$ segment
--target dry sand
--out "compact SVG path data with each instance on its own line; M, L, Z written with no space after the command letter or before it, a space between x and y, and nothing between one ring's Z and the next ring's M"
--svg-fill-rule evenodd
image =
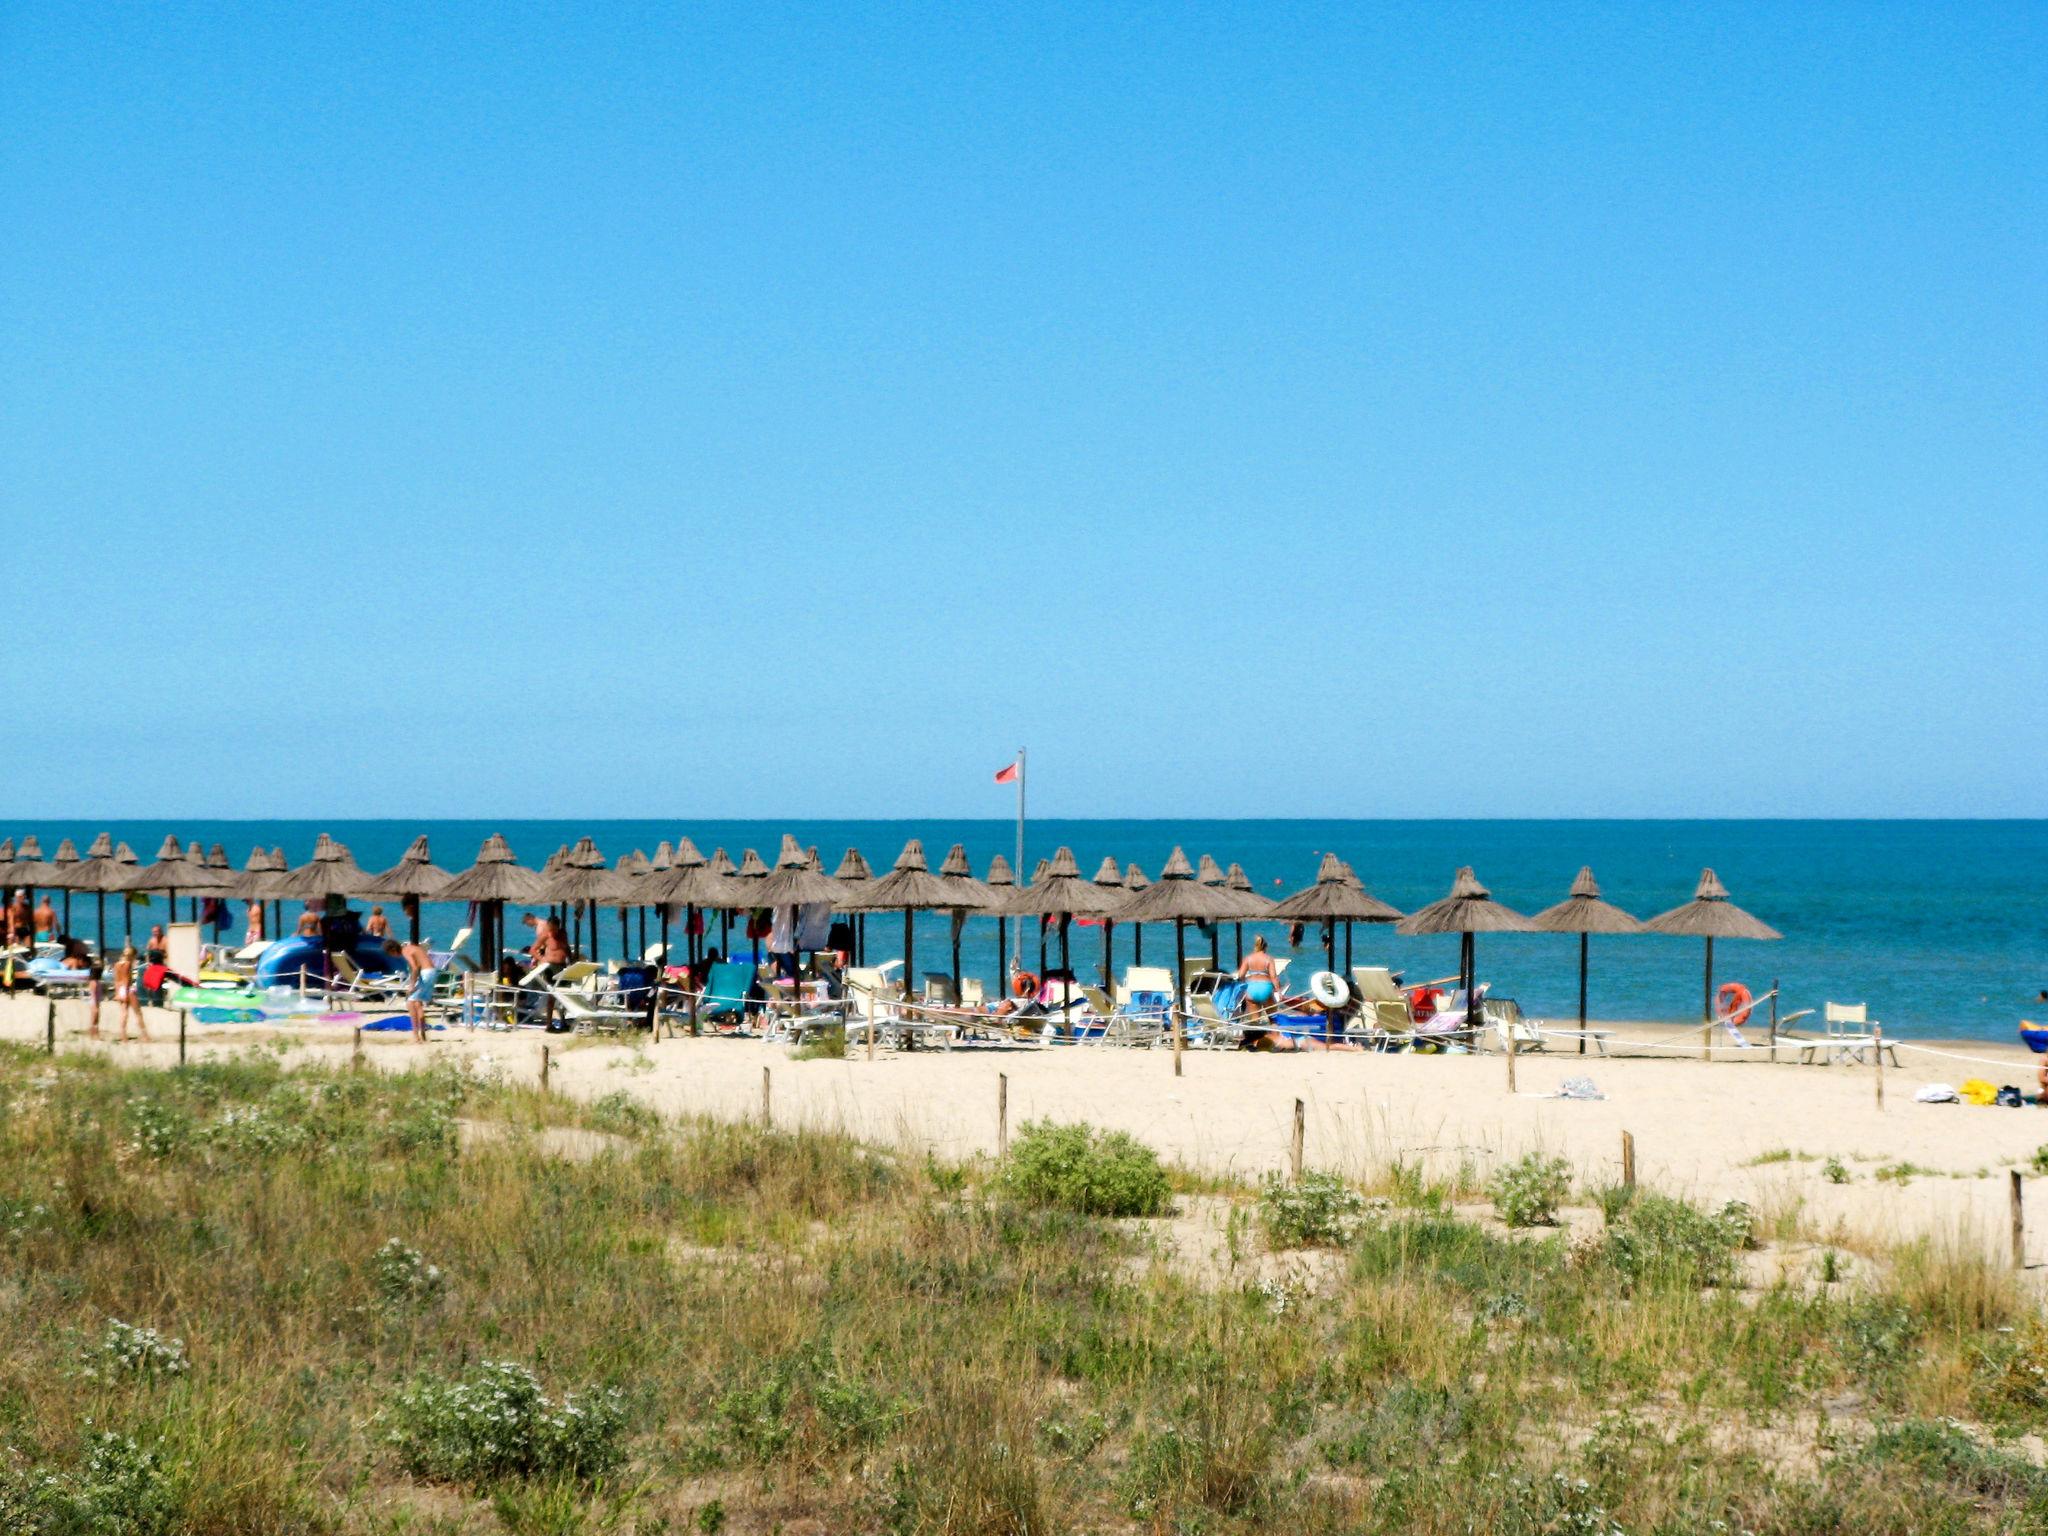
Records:
M621 1090L663 1112L737 1118L761 1115L764 1067L775 1124L841 1130L874 1142L960 1158L996 1152L999 1075L1007 1078L1010 1128L1043 1116L1126 1130L1192 1170L1247 1179L1287 1167L1294 1100L1306 1105L1306 1164L1367 1177L1397 1160L1485 1172L1533 1147L1569 1158L1588 1185L1617 1181L1622 1131L1633 1133L1639 1180L1664 1191L1710 1201L1741 1197L1769 1214L1797 1205L1807 1231L1853 1246L1956 1233L2003 1254L2009 1228L2009 1168L2026 1166L2048 1138L2048 1110L1916 1104L1919 1084L1978 1076L2032 1090L2037 1060L2017 1046L1936 1041L1976 1062L1902 1051L1900 1068L1884 1070L1885 1108L1879 1109L1872 1065L1797 1066L1791 1051L1778 1063L1682 1055L1602 1057L1557 1050L1520 1056L1512 1096L1501 1054L1449 1057L1347 1053L1284 1055L1189 1051L1178 1079L1168 1050L980 1046L844 1060L793 1061L787 1046L748 1039L665 1039L651 1046L451 1029L422 1049L404 1035L366 1035L366 1059L387 1070L445 1057L537 1082L542 1043L553 1046L553 1088L585 1097ZM352 1046L346 1029L192 1026L192 1052L211 1055L289 1036L295 1054L345 1056ZM174 1061L176 1016L152 1014L155 1047L93 1045L83 1037L84 1003L59 1003L59 1050L105 1049L124 1061ZM43 1000L17 997L0 1006L0 1036L40 1043L46 1027ZM1695 1043L1697 1031L1617 1024L1615 1045ZM1607 1098L1585 1103L1552 1096L1566 1077L1589 1076ZM2030 1263L2048 1263L2048 1198L2028 1242ZM1878 1169L1906 1162L1925 1170L1902 1181L1877 1178ZM1830 1156L1850 1170L1849 1183L1829 1183L1821 1169Z

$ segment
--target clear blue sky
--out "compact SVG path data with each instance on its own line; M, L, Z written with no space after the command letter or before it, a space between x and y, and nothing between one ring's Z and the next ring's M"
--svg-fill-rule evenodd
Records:
M1024 740L1047 815L2048 815L2048 9L2040 5L914 7L350 5L256 7L13 6L0 21L0 504L9 604L0 808L13 814L1002 815L991 773Z

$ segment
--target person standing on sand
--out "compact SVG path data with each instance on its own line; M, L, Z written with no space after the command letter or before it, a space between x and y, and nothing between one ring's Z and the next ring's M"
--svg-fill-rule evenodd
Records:
M381 905L373 905L363 928L364 935L383 943L390 938L390 925Z
M244 940L245 946L266 942L264 904L261 900L252 900L247 903L248 914Z
M383 946L385 954L403 960L407 966L406 991L408 1012L415 1042L423 1044L427 1042L426 1008L431 999L437 975L430 952L418 942L401 943L388 939Z
M48 939L54 939L57 935L57 913L46 892L36 907L34 914L34 937L39 942Z
M1253 948L1236 969L1235 978L1245 983L1245 1001L1258 1010L1261 1016L1271 1012L1279 997L1279 968L1267 948L1265 937L1261 935L1255 938Z
M126 943L115 965L114 976L116 1001L119 1012L119 1043L127 1043L129 1019L134 1019L141 1042L148 1043L150 1038L140 1003L136 975L137 955L132 943Z
M7 908L4 924L0 924L0 929L4 929L4 939L9 946L27 945L32 937L33 923L26 890L17 890Z

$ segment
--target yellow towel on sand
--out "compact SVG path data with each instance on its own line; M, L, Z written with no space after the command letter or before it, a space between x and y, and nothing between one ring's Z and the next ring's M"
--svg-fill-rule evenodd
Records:
M1995 1086L1981 1079L1971 1078L1962 1083L1958 1090L1959 1097L1970 1103L1980 1105L1989 1105L1995 1102L1997 1093Z

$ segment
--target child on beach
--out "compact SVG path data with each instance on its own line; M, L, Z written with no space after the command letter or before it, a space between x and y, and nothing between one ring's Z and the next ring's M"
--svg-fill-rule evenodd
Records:
M129 1019L133 1018L141 1041L147 1044L150 1040L140 1002L136 973L137 955L132 943L126 943L116 963L114 976L116 1001L119 1012L119 1043L127 1042Z

